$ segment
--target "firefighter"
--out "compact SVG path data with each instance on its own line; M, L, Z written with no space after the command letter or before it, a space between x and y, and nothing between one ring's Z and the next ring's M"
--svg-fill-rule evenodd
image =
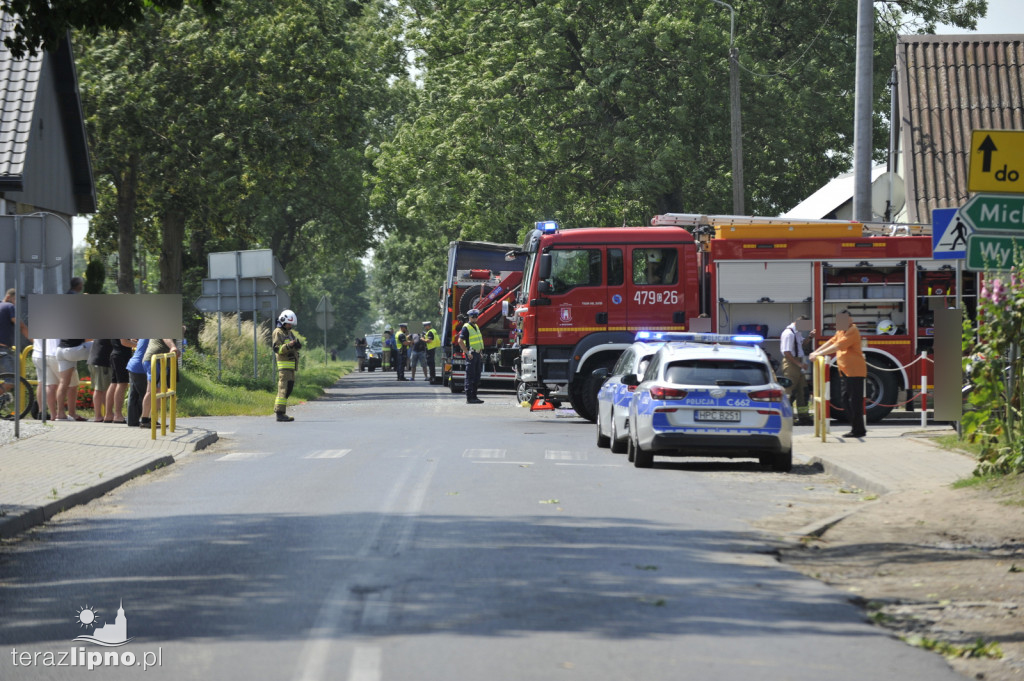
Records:
M468 404L480 404L484 402L477 397L477 392L481 376L483 359L482 352L484 345L482 333L477 323L479 312L475 309L468 311L468 320L463 326L458 338L458 342L466 357L465 393Z
M431 321L424 321L423 326L424 330L422 335L426 341L426 358L429 375L429 380L432 385L435 381L436 375L436 363L435 351L441 344L441 338L437 331L433 329Z
M272 334L272 347L276 356L279 378L274 410L277 422L293 422L294 418L286 414L287 399L290 395L294 387L295 373L298 363L301 341L294 335L293 330L297 323L297 318L294 312L290 310L284 310L279 317L277 326Z
M383 332L382 351L383 355L382 366L382 371L389 371L393 370L393 361L395 344L392 327L388 326Z

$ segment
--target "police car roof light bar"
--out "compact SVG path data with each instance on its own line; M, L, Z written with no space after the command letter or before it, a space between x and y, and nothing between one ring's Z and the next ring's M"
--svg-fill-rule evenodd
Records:
M727 334L679 332L638 331L635 336L635 342L657 342L686 341L702 343L737 344L759 344L764 342L764 338L760 335L750 334Z

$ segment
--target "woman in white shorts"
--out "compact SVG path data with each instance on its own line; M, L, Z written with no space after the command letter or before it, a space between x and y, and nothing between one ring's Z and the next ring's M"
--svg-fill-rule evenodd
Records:
M52 420L56 412L56 393L59 380L59 369L56 354L58 343L58 339L33 339L33 345L32 360L35 367L38 381L37 390L37 405L43 405L44 386L43 381L43 364L45 369L46 417Z
M77 387L78 383L77 366L78 362L88 358L92 343L90 339L61 339L58 344L57 356L60 381L58 385L56 397L57 415L55 420L85 421L85 419L77 415ZM76 386L74 390L68 390L72 385ZM64 413L65 403L67 409Z

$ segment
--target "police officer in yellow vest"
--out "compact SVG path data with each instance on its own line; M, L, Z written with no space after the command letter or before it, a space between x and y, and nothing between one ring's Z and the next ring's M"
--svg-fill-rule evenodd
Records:
M284 310L279 317L277 326L272 335L272 347L275 354L279 373L278 392L275 401L275 408L276 420L280 422L292 422L294 418L286 414L287 399L290 395L294 387L295 377L301 346L301 342L292 331L297 324L297 318L294 312L290 310Z
M473 309L468 312L468 321L463 325L458 341L466 357L465 392L468 404L477 404L484 403L476 396L481 376L483 359L482 352L484 345L482 333L477 323L479 315L479 310Z
M435 360L436 362L435 351L441 344L440 334L432 328L432 322L424 320L423 324L424 330L422 335L426 342L426 358L431 385L435 382L436 372Z

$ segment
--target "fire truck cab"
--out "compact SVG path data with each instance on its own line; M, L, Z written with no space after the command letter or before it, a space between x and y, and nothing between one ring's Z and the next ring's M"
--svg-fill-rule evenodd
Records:
M592 421L596 418L597 394L602 378L593 371L612 368L622 350L631 345L638 330L687 330L689 318L699 315L700 280L695 239L687 230L676 227L589 228L560 230L555 222L541 223L526 238L523 249L527 256L522 288L516 300L515 319L519 332L520 356L517 368L519 381L550 399L569 401L580 416Z

